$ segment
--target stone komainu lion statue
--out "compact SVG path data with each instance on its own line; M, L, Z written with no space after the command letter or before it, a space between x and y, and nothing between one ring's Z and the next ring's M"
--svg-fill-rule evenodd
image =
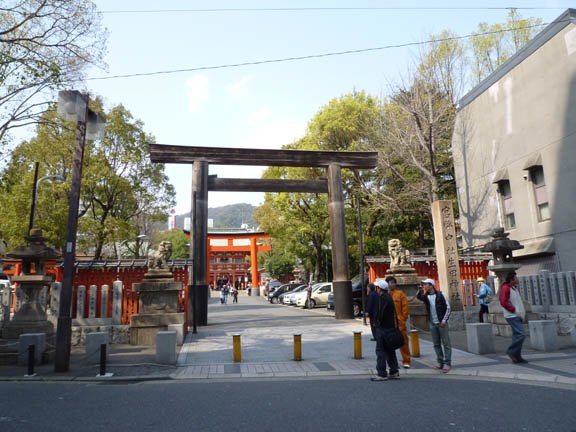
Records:
M167 260L171 257L172 249L172 243L169 241L162 241L159 245L157 250L151 254L148 258L148 269L167 269Z
M391 263L390 267L393 268L400 266L410 266L410 252L402 247L400 239L391 239L388 243L388 247L389 255L391 259Z

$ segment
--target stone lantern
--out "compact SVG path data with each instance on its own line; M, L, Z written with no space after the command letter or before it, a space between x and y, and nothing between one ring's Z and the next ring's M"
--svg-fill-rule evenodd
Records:
M512 252L515 250L519 250L525 247L518 242L519 241L508 239L509 233L504 232L504 228L495 228L491 236L493 240L483 246L482 252L489 252L493 254L493 264L487 267L488 269L496 274L501 283L504 279L509 272L514 271L522 266L514 263Z
M483 246L482 252L491 252L493 255L493 264L488 266L489 270L495 273L498 278L500 285L505 279L507 274L518 269L522 266L513 262L513 251L525 248L518 241L509 239L503 228L496 228L490 236L494 239ZM511 330L504 317L496 295L496 299L489 306L488 321L495 326L495 334L502 336L511 336ZM528 321L538 319L538 315L531 312L530 305L524 301L524 306L526 313L526 318Z
M54 325L47 320L45 305L40 303L40 293L43 287L47 286L53 281L53 277L45 274L45 261L60 258L55 250L45 245L42 230L38 229L31 229L29 235L25 238L28 244L18 247L6 255L22 261L22 274L11 277L12 282L19 283L23 293L22 302L20 308L2 330L2 336L6 339L17 339L21 334L30 333L45 333L47 338L54 334Z

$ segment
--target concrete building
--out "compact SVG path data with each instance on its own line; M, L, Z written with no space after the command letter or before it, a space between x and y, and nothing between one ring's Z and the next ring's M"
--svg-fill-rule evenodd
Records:
M513 239L521 242L526 248L513 252L522 266L519 274L536 274L539 270L562 271L576 270L576 9L569 9L543 30L530 42L461 99L452 142L460 212L463 247L477 247L490 240L490 233L493 228L503 226Z

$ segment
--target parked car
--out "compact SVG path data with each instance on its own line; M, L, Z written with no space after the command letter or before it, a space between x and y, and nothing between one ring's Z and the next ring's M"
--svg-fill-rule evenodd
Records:
M329 293L332 292L332 282L325 282L323 283L319 283L312 287L312 290L310 302L310 307L313 308L320 305L326 305ZM305 291L301 293L298 293L298 297L296 299L296 306L307 307L307 294Z
M362 286L360 283L360 276L358 275L351 279L352 285L352 296L354 316L361 316L363 311L362 298ZM329 294L327 301L327 310L334 310L334 294L333 292ZM366 274L365 278L365 282L364 286L367 286L368 278Z
M281 295L280 294L279 303L286 305L295 305L296 303L295 298L298 293L300 293L306 289L304 288L308 285L304 284L288 292Z
M283 283L278 280L275 279L268 282L265 287L265 295L269 295L274 292L275 289L282 285L282 284Z
M302 285L301 284L293 283L289 283L280 286L273 291L273 292L268 294L268 301L271 303L279 303L279 299L280 295L289 292L298 287Z

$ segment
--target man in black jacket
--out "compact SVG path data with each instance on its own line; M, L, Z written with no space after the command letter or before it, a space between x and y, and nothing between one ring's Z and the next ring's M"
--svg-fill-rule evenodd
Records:
M393 301L387 291L388 285L386 281L382 280L375 281L378 295L378 300L376 304L375 320L374 324L376 334L377 376L370 379L373 381L384 381L389 379L397 379L400 377L398 363L395 350L387 346L384 337L386 331L395 327L395 313ZM389 373L385 368L388 363Z
M376 292L376 288L374 283L368 283L368 295L366 301L366 308L365 315L369 322L371 328L372 336L372 341L376 341L375 317L376 315L377 302L379 297Z

